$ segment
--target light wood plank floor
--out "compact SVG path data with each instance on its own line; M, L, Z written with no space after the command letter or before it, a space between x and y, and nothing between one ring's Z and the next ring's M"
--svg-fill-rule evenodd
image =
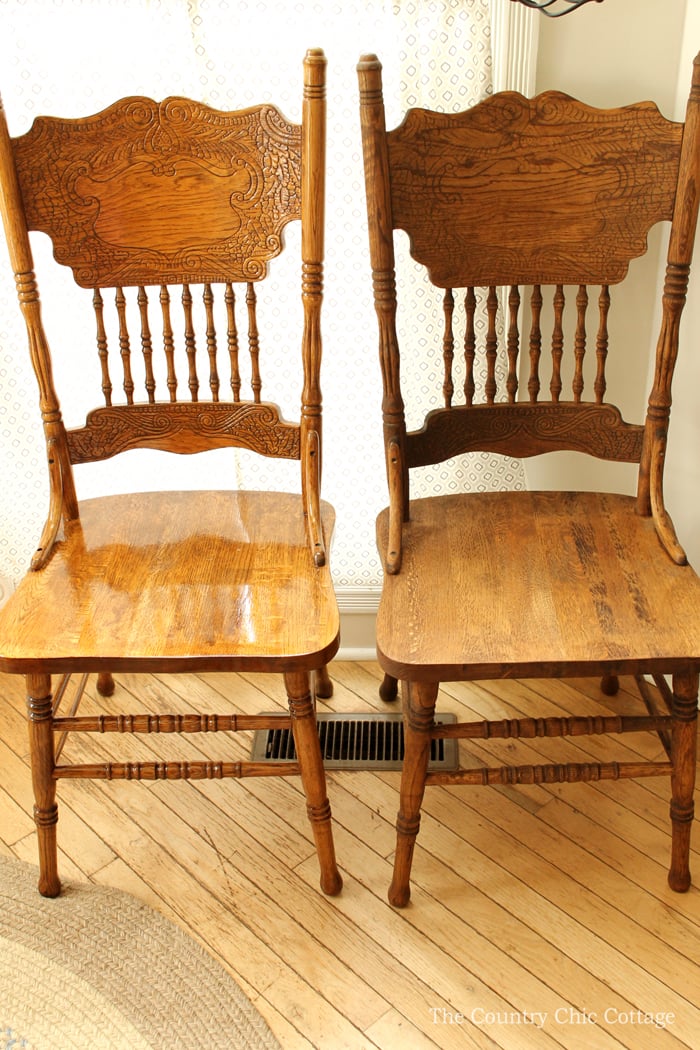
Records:
M700 1046L700 888L676 896L665 885L669 843L667 780L507 789L429 788L414 866L413 901L408 909L397 913L386 903L397 805L398 773L329 773L338 857L346 881L341 897L327 901L317 888L317 865L297 781L265 779L223 783L111 784L63 782L59 789L62 877L114 885L134 894L189 930L230 970L288 1050L451 1048L667 1048ZM0 850L25 860L36 861L22 680L0 676ZM226 711L228 699L244 711L272 710L285 701L278 681L271 676L121 676L117 696L140 690L142 701L125 704L128 710L170 708ZM544 691L543 683L500 682L487 686L452 684L443 688L439 707L462 716L528 713L533 695ZM354 711L383 708L376 694L381 675L374 662L331 665L336 692L327 709ZM624 742L560 742L558 755L576 757L659 753L658 742L628 736ZM579 681L548 686L545 714L592 709L598 683ZM100 738L69 745L76 758L105 757ZM248 754L246 737L217 746L217 758ZM497 749L473 744L468 755L494 762ZM187 756L196 744L172 740L172 754ZM700 829L695 829L695 872L700 887ZM546 744L518 745L537 762ZM149 743L124 738L128 758ZM615 704L626 710L630 697L623 690Z

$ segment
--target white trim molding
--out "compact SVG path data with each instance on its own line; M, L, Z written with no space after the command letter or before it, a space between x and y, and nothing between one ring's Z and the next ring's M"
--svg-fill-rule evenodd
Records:
M366 661L376 659L375 638L376 616L382 587L377 586L364 588L346 587L339 587L335 588L340 616L341 630L341 646L336 659Z
M539 25L537 12L515 3L511 0L491 0L493 81L493 92L512 90L531 97L535 89Z

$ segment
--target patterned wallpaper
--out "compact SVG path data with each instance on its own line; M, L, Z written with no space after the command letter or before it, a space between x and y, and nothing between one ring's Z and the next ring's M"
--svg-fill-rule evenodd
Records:
M39 113L78 115L95 112L121 95L144 94L157 98L181 93L226 110L271 99L293 120L300 120L301 62L307 47L323 46L328 58L328 147L326 273L323 324L324 350L324 496L335 505L338 521L331 561L338 591L374 591L382 576L374 542L374 517L385 501L377 343L368 258L355 65L361 52L375 51L383 62L389 125L396 125L409 105L462 110L492 89L491 0L422 0L295 3L279 0L0 0L0 87L12 135L22 133ZM22 576L40 532L46 510L47 484L43 440L37 422L37 399L9 268L0 260L0 589ZM217 487L232 475L244 486L264 487L279 465L256 469L244 456L210 453L204 461L133 452L104 467L81 468L76 472L80 496L125 489L132 481L136 456L150 471L143 487ZM522 487L521 464L490 456L472 456L422 472L414 494L429 492L436 483L477 488ZM402 313L402 326L420 352L435 340L440 303L430 293L415 265L404 257L398 273L399 293L416 305ZM41 261L47 246L38 245L36 259L47 325L76 339L93 339L88 305L84 332L78 325L70 280L63 274L41 281ZM78 422L83 379L66 360L60 365L65 416ZM277 303L281 333L297 303L295 286L288 302ZM415 380L428 392L431 374ZM440 354L435 352L435 373L441 369Z

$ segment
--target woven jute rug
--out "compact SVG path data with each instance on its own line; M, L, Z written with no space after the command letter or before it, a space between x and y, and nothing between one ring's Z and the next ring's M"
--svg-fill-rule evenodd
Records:
M196 941L149 907L121 891L90 884L66 884L59 899L45 901L36 890L37 868L0 856L0 1050L196 1050L282 1050L263 1019L232 978Z

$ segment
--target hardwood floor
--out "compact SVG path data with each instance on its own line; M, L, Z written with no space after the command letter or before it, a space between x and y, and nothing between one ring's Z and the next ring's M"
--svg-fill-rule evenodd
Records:
M328 774L337 850L346 885L340 898L325 899L318 888L317 865L298 782L268 778L227 783L105 784L66 781L59 784L61 873L64 880L91 880L128 890L188 929L228 968L266 1018L285 1049L507 1048L666 1048L698 1046L700 1019L700 828L694 828L695 887L678 896L665 885L669 854L668 783L665 779L609 784L493 789L428 788L414 869L412 905L399 913L386 902L394 840L398 773L337 772ZM22 680L0 675L0 850L36 862ZM118 677L118 693L142 691L132 710L154 709L165 693L180 697L181 709L226 710L226 698L244 711L270 710L285 701L278 681L270 676L211 676ZM523 713L541 684L507 681L487 686L454 684L444 686L438 708L459 713ZM331 664L336 696L322 708L352 711L379 709L379 667L372 663ZM558 755L571 755L661 751L656 742L629 736L624 741L561 742ZM555 683L546 713L585 708L598 683L581 681ZM100 737L69 744L72 754L104 756ZM471 743L471 754L491 762L499 747ZM534 761L548 742L517 744ZM174 740L171 751L186 758L196 744ZM130 758L149 743L123 738ZM225 744L240 758L247 737ZM630 697L623 691L614 703L626 709Z

